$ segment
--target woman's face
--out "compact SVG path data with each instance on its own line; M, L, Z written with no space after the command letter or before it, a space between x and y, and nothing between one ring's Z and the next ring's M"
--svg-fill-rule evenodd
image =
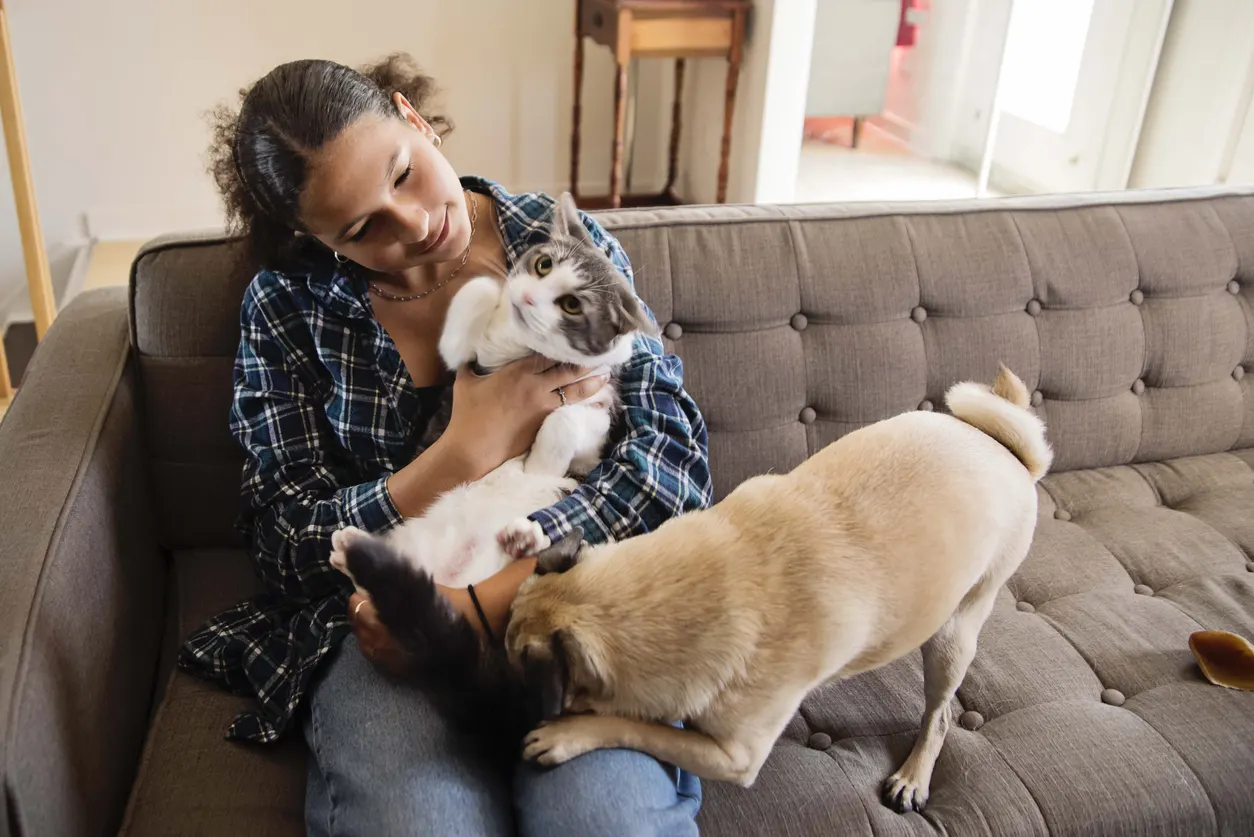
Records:
M305 190L300 199L300 216L308 231L329 248L371 270L394 274L421 265L449 260L463 252L470 242L470 221L458 176L433 143L434 131L399 93L394 97L402 119L367 113L313 155Z

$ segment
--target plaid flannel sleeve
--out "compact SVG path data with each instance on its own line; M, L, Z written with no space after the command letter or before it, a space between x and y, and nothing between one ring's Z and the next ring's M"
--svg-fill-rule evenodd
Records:
M307 345L310 313L302 311L285 285L287 281L264 271L250 287L242 308L242 336L236 362L231 430L246 452L242 491L246 508L242 519L255 565L268 589L294 600L315 600L345 589L345 579L329 563L331 533L350 524L374 532L399 522L401 518L386 488L386 476L356 485L334 454L341 447L314 391L313 352Z
M632 357L621 371L619 385L624 408L625 433L604 459L568 497L531 515L553 541L579 526L590 544L621 539L653 530L673 516L709 505L714 494L708 465L708 437L705 422L695 402L683 388L681 359L664 353L662 345L655 337L637 337ZM586 214L581 216L590 234L634 286L632 268L621 244Z

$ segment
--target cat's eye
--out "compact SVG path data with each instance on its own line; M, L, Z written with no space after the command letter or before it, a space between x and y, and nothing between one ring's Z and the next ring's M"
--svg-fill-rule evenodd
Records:
M572 316L577 315L581 312L582 304L579 298L573 295L566 295L558 298L557 303L564 313Z
M546 254L541 254L534 259L533 268L534 274L538 277L544 277L551 273L553 269L553 261L552 257Z

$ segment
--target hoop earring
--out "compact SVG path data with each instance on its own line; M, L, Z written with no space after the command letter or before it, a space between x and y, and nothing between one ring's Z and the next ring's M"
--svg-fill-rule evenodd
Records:
M442 138L437 134L432 134L432 142L438 150L442 145Z
M333 251L333 254L336 261L341 264L347 264L350 260L350 259L339 254L338 251Z

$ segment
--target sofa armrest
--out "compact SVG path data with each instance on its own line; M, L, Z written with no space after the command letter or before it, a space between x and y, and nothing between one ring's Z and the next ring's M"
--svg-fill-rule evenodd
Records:
M116 834L143 744L157 670L165 604L166 561L156 541L136 409L136 379L131 354L125 289L108 289L79 295L60 315L38 349L11 408L0 424L0 685L0 719L4 724L0 755L4 786L0 834Z

